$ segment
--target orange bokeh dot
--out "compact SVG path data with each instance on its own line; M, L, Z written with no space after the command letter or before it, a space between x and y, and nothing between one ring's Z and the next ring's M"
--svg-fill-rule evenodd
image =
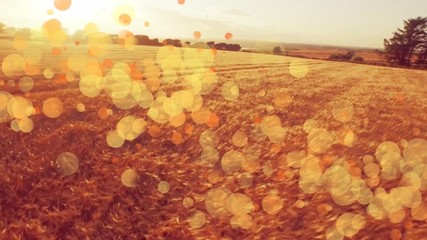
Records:
M272 178L272 180L278 182L282 181L286 179L286 171L283 169L278 169L274 174Z
M58 56L62 53L62 49L57 47L53 47L52 50L52 55L57 56Z
M62 102L60 99L52 97L53 98L46 99L43 103L43 111L46 116L50 118L58 118L64 111L64 107Z
M195 31L193 34L193 37L196 39L200 39L201 37L201 33L199 31Z
M142 151L143 149L142 145L139 143L135 144L135 147L137 151Z
M405 229L409 231L413 229L413 225L412 221L408 220L409 221L404 222L404 225Z
M101 107L98 111L97 113L100 118L104 120L108 118L109 116L108 111L109 113L108 108L104 107Z
M330 155L324 155L321 159L323 166L328 167L331 165L334 160L332 156Z
M137 80L141 80L143 78L143 74L140 70L136 69L134 69L132 70L130 75L132 79Z
M121 14L119 17L119 23L124 26L128 26L131 22L132 21L131 17L127 14Z
M187 125L184 130L187 135L192 135L195 129L196 128L192 125Z
M194 122L198 124L205 124L210 120L211 114L210 110L206 108L202 108L198 110L191 113L191 116Z
M55 12L51 9L47 10L47 12L48 15L53 15L54 13Z
M210 128L214 128L218 126L219 124L219 118L215 113L211 113L209 119L206 123L206 125Z
M173 132L172 136L171 137L171 141L176 145L178 145L182 143L183 141L183 137L180 133L176 132Z
M42 33L44 38L45 38L56 45L64 43L67 39L67 34L64 29L62 29L60 21L56 19L51 19L47 21L42 25Z
M350 173L352 176L357 178L358 177L360 178L362 174L362 172L360 168L358 167L351 167L350 169Z
M233 34L229 32L225 34L225 39L227 40L231 40L233 38Z
M55 83L60 84L66 84L67 82L66 74L60 73L59 75L58 73L57 79L56 77Z
M71 5L71 0L55 0L54 3L55 7L59 10L63 11L68 9Z
M120 159L117 157L112 157L111 163L112 162L114 164L116 164L120 162Z
M179 114L170 118L169 121L170 125L174 127L179 127L183 125L186 121L187 120L186 117L185 113L180 113L182 114Z
M41 110L40 107L36 107L35 106L33 115L37 115L41 114Z
M399 102L404 102L405 100L405 96L406 98L405 93L397 93L395 96L395 100Z
M106 68L112 68L113 66L113 62L112 60L107 58L107 59L104 60L102 64L103 67Z
M402 234L400 230L398 229L393 229L392 231L391 229L390 235L391 239L394 240L400 240L402 238Z
M124 31L120 31L118 35L119 38L121 39L125 39L131 37L135 36L134 35L133 33L127 30L122 30Z
M414 128L413 131L412 130L414 136L419 136L421 134L421 130L418 128Z
M317 213L318 213L322 216L326 216L328 214L329 210L329 205L325 204L319 204L317 207Z
M132 62L134 63L128 63L128 65L130 69L131 70L135 70L137 66L136 67L136 63Z
M61 28L61 22L57 19L51 19L45 22L45 28L49 31L55 31Z
M162 135L161 128L159 126L155 125L151 125L148 129L148 132L150 136L155 137L153 138L160 137Z
M183 5L185 2L185 0L177 0L178 4Z
M145 21L144 24L145 27L149 27L150 26L150 22L149 21Z
M75 45L78 46L80 45L80 42L79 41L75 41Z

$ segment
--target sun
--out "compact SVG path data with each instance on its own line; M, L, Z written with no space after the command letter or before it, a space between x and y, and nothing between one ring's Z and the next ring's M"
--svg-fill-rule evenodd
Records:
M117 25L118 26L127 26L131 24L134 16L135 16L135 11L129 7L118 7L129 2L125 0L119 2L112 0L89 0L91 1L83 0L44 0L38 7L40 15L40 20L44 22L49 19L57 19L70 31L74 31L82 29L87 23L94 23L96 24L101 23L105 26L110 27Z
M84 17L88 14L92 13L96 13L100 11L111 10L119 3L113 0L89 0L91 1L83 0L45 0L45 2L49 2L51 9L49 9L54 11L58 14L72 14L75 16ZM122 4L127 1L121 1L120 4Z

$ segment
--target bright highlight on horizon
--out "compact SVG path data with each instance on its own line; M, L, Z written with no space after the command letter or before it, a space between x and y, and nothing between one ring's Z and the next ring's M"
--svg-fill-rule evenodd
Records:
M128 0L42 0L38 1L22 0L15 0L2 5L2 13L0 21L10 27L24 28L28 27L39 31L43 23L52 18L58 19L69 34L84 28L87 23L94 23L98 25L101 31L117 34L125 29L135 34L143 34L151 37L166 38L194 39L194 35L201 41L224 39L225 34L231 33L236 43L240 40L269 41L292 43L304 43L364 47L383 48L383 38L389 38L396 29L402 27L405 19L424 15L427 8L427 2L422 0L396 1L379 0L375 1L352 1L330 0L321 1L311 0L294 1L284 0L255 0L251 1L239 0L232 1L220 0L213 2L205 0L148 0L144 1Z

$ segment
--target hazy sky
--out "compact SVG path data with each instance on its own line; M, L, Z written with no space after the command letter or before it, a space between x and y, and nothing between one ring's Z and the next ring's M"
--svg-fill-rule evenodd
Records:
M152 37L161 37L192 38L194 31L201 31L202 39L222 39L227 31L233 33L235 39L270 40L297 43L315 43L337 45L372 47L382 47L384 38L389 38L395 29L402 26L402 21L407 18L427 15L427 0L214 0L186 0L185 4L179 5L176 0L73 0L70 8L65 11L56 10L53 4L54 0L0 0L1 7L0 14L0 21L10 26L25 27L40 29L43 22L51 18L58 18L71 33L78 29L83 29L86 23L93 22L97 24L102 31L116 33L124 29L129 30L137 34L146 34ZM120 26L113 18L115 7L125 5L134 8L135 15L130 25L126 27ZM55 10L53 15L46 14L49 9ZM150 27L144 27L145 20L150 22Z

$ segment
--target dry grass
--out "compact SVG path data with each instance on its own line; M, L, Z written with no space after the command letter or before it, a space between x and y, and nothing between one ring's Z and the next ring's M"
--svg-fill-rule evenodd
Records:
M106 135L122 117L130 114L144 118L150 125L155 124L146 115L146 110L135 108L128 110L117 109L105 94L92 99L81 95L77 82L59 83L39 76L34 76L35 86L28 98L41 109L42 101L50 97L58 97L64 102L65 111L58 119L50 119L42 114L32 116L36 128L29 134L13 132L7 122L0 125L0 239L323 239L326 229L333 224L340 214L350 211L366 216L368 225L353 239L389 239L390 229L399 228L403 233L404 239L426 239L427 223L414 221L413 231L405 231L403 224L392 224L387 221L377 221L367 215L365 207L356 203L346 208L336 205L327 193L305 194L298 188L298 173L292 178L280 181L264 175L261 168L254 172L254 184L248 189L241 189L234 176L224 175L219 164L212 168L198 165L201 150L198 137L208 127L187 121L186 125L195 125L193 135L185 135L183 144L175 145L169 140L173 130L184 134L184 126L175 129L167 125L161 125L162 135L156 139L145 133L118 149L110 148L106 142ZM332 101L346 99L355 105L355 118L347 125L358 135L358 141L352 148L334 145L326 154L354 160L359 167L363 167L362 157L367 154L373 154L377 145L386 140L399 143L402 139L427 138L426 86L427 72L312 60L304 60L309 67L309 75L299 80L289 75L288 65L292 58L245 53L218 52L214 66L219 81L215 90L204 98L204 105L220 117L220 126L211 129L220 137L218 149L221 155L234 147L230 140L236 130L242 130L249 135L249 147L259 151L262 165L269 160L276 166L279 156L292 150L307 149L306 133L301 128L306 119L316 119L322 127L334 132L345 126L332 119ZM248 194L257 206L269 191L277 189L284 202L284 207L278 215L270 216L259 209L252 214L255 224L250 230L232 229L228 219L215 219L206 212L204 198L207 190L222 186L231 190ZM257 116L262 117L270 114L278 115L289 132L279 151L272 151L272 142L254 137L251 133ZM157 48L139 47L131 53L114 46L107 56L115 61L136 62L140 69L142 59L155 56ZM77 173L68 177L61 176L53 165L56 155L68 151L79 157L80 167ZM192 197L195 201L194 208L207 213L207 223L200 230L191 230L186 220L190 212L182 204L183 197ZM240 75L239 84L251 82L243 89L237 102L226 102L220 94L221 84ZM136 188L125 188L120 181L120 174L130 166L141 176ZM286 108L273 108L269 113L266 108L272 105L276 93L288 91L293 97L293 102ZM319 217L316 208L321 202L333 205L333 210L325 216ZM160 194L157 190L158 180L167 180L172 188L168 194ZM115 114L104 121L96 113L100 107L112 108ZM217 184L210 184L206 177L211 171L216 171L225 178ZM17 87L5 86L0 89L16 95L22 95ZM87 111L81 114L75 110L76 103L84 103ZM294 204L299 198L309 204L300 210ZM45 57L43 66L55 65L54 57ZM82 50L71 46L65 53ZM166 86L162 88L167 92L178 86ZM259 96L259 90L265 90L266 96ZM6 56L4 48L0 60ZM412 219L407 212L407 220Z

